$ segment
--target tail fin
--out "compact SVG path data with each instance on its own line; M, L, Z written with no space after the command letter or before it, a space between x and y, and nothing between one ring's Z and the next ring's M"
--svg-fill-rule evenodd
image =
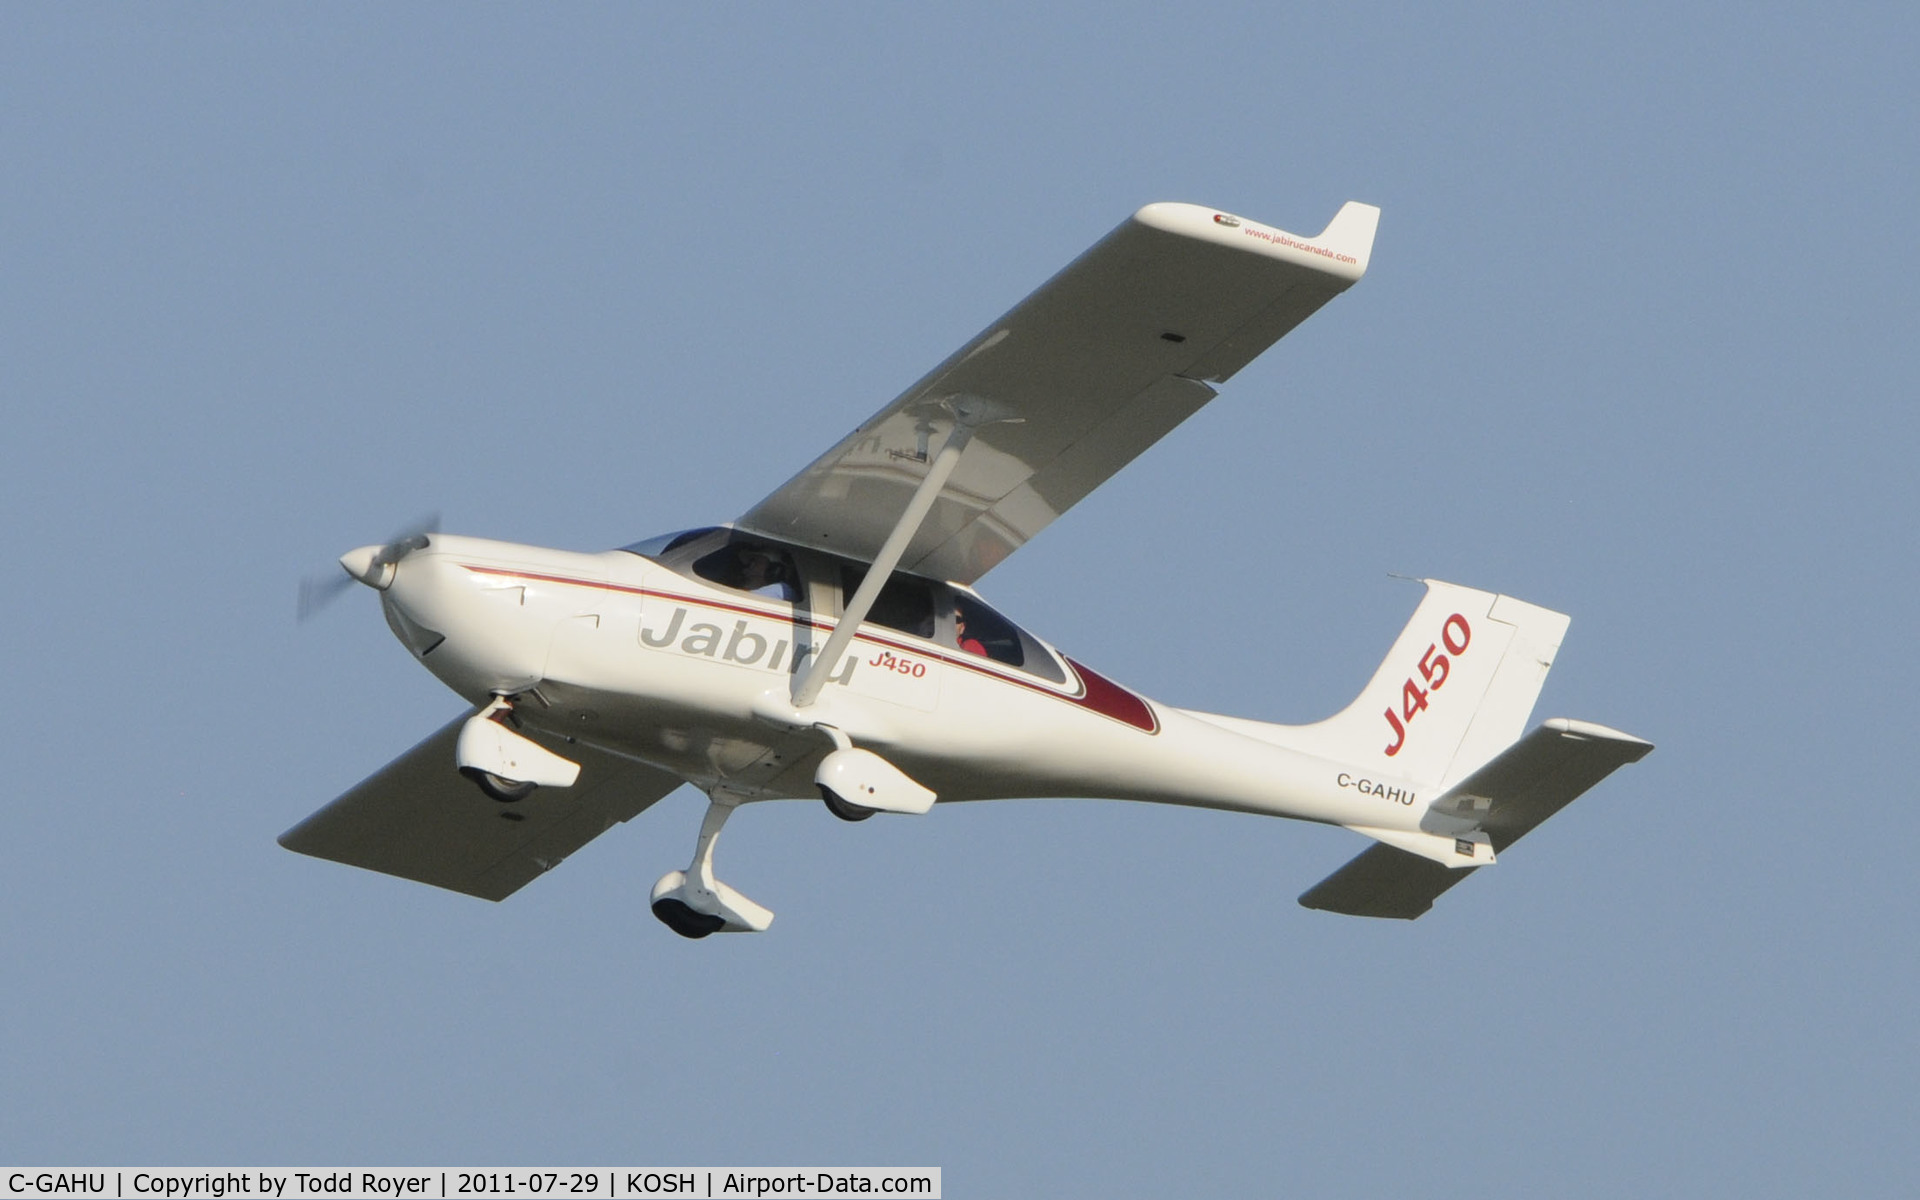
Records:
M1451 785L1499 754L1521 735L1569 624L1568 616L1501 595L1428 579L1426 596L1360 697L1336 716L1310 726L1266 727L1267 737L1308 753L1431 787Z

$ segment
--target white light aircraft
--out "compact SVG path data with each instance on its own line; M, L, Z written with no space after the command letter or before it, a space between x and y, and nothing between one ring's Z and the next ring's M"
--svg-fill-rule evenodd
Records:
M1649 753L1650 743L1592 723L1555 718L1522 735L1569 618L1510 597L1435 581L1359 698L1326 721L1290 727L1153 703L1056 650L987 605L972 585L1061 514L1213 397L1215 388L1365 273L1379 210L1348 202L1318 237L1299 236L1205 207L1166 203L1146 206L734 524L669 535L606 553L576 553L426 531L342 556L346 575L376 590L393 633L427 669L474 707L279 838L288 849L499 901L686 782L710 798L691 862L653 887L652 912L685 937L767 929L774 914L715 877L714 845L729 816L746 801L819 796L837 818L924 813L939 802L1043 796L1104 797L1232 810L1346 826L1375 843L1299 898L1310 909L1407 919L1614 770Z

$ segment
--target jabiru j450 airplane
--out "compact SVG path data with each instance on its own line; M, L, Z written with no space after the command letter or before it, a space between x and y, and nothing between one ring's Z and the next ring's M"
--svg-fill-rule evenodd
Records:
M1060 652L989 606L972 585L1071 506L1211 399L1220 384L1361 277L1368 264L1379 210L1348 202L1319 236L1299 236L1206 207L1160 202L1143 208L798 475L731 524L688 531L601 553L578 553L426 532L344 554L346 575L375 590L396 638L473 708L282 836L288 849L499 901L686 782L710 798L689 866L667 873L652 890L653 913L685 937L767 929L774 914L715 877L714 843L730 815L745 802L818 796L839 819L928 812L936 802L1043 796L1104 797L1232 810L1347 826L1374 844L1299 898L1308 908L1408 919L1612 771L1649 753L1651 744L1600 725L1558 718L1523 732L1569 618L1507 596L1434 581L1372 680L1348 708L1319 723L1293 727L1181 709L1151 701Z

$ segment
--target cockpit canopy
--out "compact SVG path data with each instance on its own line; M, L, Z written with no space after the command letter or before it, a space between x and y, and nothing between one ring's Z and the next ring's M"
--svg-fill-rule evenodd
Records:
M866 577L867 564L722 527L710 527L663 535L623 547L687 577L724 588L794 605L796 611L837 616ZM865 622L931 642L948 650L979 656L1063 684L1067 676L1052 651L1004 617L966 588L897 571L881 591Z

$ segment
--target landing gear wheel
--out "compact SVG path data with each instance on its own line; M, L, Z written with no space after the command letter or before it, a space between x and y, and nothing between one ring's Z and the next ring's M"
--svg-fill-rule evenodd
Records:
M462 774L473 780L484 793L495 800L504 803L513 803L528 797L538 787L536 783L510 780L476 768L462 769Z
M700 913L678 899L664 898L653 902L651 909L654 915L676 933L688 939L700 939L719 931L726 922L719 916Z
M831 789L821 785L820 791L826 807L835 816L843 821L852 822L863 821L874 815L877 810L850 803Z

